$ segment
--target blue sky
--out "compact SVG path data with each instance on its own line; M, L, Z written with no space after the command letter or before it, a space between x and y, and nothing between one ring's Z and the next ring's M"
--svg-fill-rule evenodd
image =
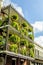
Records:
M22 7L25 18L31 23L35 22L36 21L43 21L43 0L11 0L12 2L17 4Z
M28 20L29 23L33 26L34 32L35 40L39 45L43 46L43 0L5 0L4 2L5 4L3 5L7 4L7 5L11 3L22 16L24 16L25 19Z

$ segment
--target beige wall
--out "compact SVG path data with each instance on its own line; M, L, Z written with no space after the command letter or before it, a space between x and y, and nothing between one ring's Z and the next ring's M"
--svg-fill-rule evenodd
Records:
M39 55L36 54L38 53L35 53L37 58L37 56L40 58L38 59L43 59L43 48L42 48L36 44L35 45L35 49L39 51Z
M43 52L43 49L39 46L36 44L35 45L35 49L39 50L39 51Z

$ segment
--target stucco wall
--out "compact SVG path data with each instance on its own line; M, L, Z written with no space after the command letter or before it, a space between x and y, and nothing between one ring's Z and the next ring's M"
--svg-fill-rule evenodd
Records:
M39 46L36 44L35 45L35 49L39 50L39 51L43 52L43 49Z
M35 49L39 51L39 56L40 58L43 58L43 48L41 48L41 47L35 44ZM36 53L37 54L37 53ZM37 56L38 56L38 55Z

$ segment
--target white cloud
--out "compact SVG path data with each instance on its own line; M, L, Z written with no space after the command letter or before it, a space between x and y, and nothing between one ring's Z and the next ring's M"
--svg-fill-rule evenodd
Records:
M34 40L36 43L43 47L43 36L38 36L40 37L36 37Z
M7 6L7 5L11 4L11 0L4 0L3 5L3 6Z
M10 4L22 15L24 18L24 16L23 12L22 7L21 7L17 4L10 1L12 0L4 0L4 2L3 6L6 6Z
M32 24L34 31L34 33L41 32L43 31L43 21L37 21L33 24Z
M43 21L36 21L33 25L32 23L33 29L35 34L41 32L43 32ZM43 47L43 36L37 36L39 37L35 37L34 40L36 43Z

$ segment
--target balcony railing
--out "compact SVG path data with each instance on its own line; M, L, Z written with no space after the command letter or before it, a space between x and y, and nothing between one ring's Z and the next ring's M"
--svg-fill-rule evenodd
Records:
M40 59L43 60L43 52L38 51L40 50L35 49L35 57L36 59ZM40 53L41 53L41 54L40 55Z
M9 36L10 36L10 32L11 34L19 36L21 40L23 38L23 41L24 39L30 41L32 45L31 39L28 38L26 36L22 36L22 34L19 33L19 31L18 31L10 25L5 25L5 26L2 26L0 27L0 30L4 30L4 32L2 32L3 33L3 35L1 35L0 39L2 38L2 39L5 38L4 40L5 40L5 43L3 43L3 45L2 45L2 42L1 45L0 45L1 47L0 47L0 51L5 51L6 50L10 52L13 52L17 54L19 54L24 56L27 56L27 57L33 57L31 56L31 52L34 54L34 50L33 49L29 50L29 48L26 45L21 45L22 43L21 44L19 42L17 42L17 45L16 42L15 43L11 41L10 41ZM13 47L15 48L15 46L12 47L12 49L10 49L11 47L10 47L13 44L16 45L17 49L16 50L13 50ZM9 26L9 33L8 33L9 34L8 37L6 37L7 36L7 33L8 31L6 31L8 29ZM24 48L24 51L22 49ZM16 50L17 50L17 53L16 53ZM29 52L30 52L30 55ZM1 32L0 33L1 34ZM6 41L8 41L6 42ZM30 52L30 51L32 51ZM5 34L6 34L6 35ZM2 37L3 37L3 38ZM0 40L1 41L1 40ZM26 41L27 42L27 41ZM29 43L29 42L28 43ZM28 51L27 50L28 50Z

